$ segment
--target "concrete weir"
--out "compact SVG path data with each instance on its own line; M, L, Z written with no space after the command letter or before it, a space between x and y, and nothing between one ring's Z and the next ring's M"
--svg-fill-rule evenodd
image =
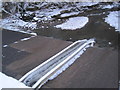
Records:
M45 83L49 80L53 79L63 71L77 59L84 51L87 48L91 46L93 46L94 42L95 42L94 39L85 40L87 39L83 40L79 40L73 43L58 53L47 60L32 70L30 71L22 77L19 81L23 82L26 85L33 88L39 88Z

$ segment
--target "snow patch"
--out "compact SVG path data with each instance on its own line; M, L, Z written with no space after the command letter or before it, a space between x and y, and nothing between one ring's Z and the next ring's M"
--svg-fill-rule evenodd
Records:
M68 18L70 19L65 22L65 23L58 25L55 26L56 28L67 29L73 30L82 28L83 27L87 24L89 20L88 21L88 17L76 17L72 18Z
M110 45L113 43L109 42L107 43Z
M113 5L106 5L108 6L104 6L103 9L110 9L114 7Z
M78 15L80 13L78 12L73 12L71 13L66 13L61 15L61 17L66 17L74 15Z
M98 4L100 2L81 2L76 5L78 6L92 6Z
M25 41L30 39L36 36L32 36L30 37L21 39L20 41Z
M21 39L21 41L25 41L31 39L29 38L23 38L25 39Z
M8 46L9 45L5 45L3 46L4 48Z
M1 72L0 73L0 84L1 82L0 86L0 90L2 90L2 88L31 88L29 87L15 79L6 75Z
M33 30L34 29L37 27L37 23L35 22L26 22L20 19L15 18L11 16L11 17L6 18L4 19L0 19L0 28L7 29L8 30L17 31L22 33L33 34L31 35L36 35L36 33L25 31L21 29L24 28L28 28Z
M109 13L108 17L105 18L105 22L109 23L108 24L116 29L116 31L119 31L120 32L119 24L118 19L120 19L120 13L119 15L120 11L112 11L114 12L110 12L110 15Z

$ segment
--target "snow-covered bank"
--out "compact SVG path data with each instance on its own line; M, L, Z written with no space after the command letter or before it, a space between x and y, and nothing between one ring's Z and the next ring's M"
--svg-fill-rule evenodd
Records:
M80 2L82 3L78 3L77 6L90 6L98 4L100 2Z
M33 31L28 30L24 31L23 29L22 31L22 28L35 29L37 26L36 22L26 22L20 19L16 18L15 19L12 15L11 17L8 17L4 19L0 19L0 28L6 29L9 30L16 31L29 34L36 35L36 33L31 32Z
M120 11L112 11L114 12L110 12L110 15L109 13L108 17L105 18L105 22L109 23L108 24L116 29L116 31L119 31L120 32L119 24L118 20L120 20L120 13L119 15Z
M66 13L61 15L61 17L66 17L74 15L78 15L80 13L78 12L73 12L71 13Z
M6 75L1 72L0 73L0 90L2 90L2 88L31 88L27 86L15 79Z
M72 30L79 29L83 27L87 24L89 20L88 17L75 17L73 18L68 18L70 19L65 22L65 23L58 25L54 26L57 28L66 29Z

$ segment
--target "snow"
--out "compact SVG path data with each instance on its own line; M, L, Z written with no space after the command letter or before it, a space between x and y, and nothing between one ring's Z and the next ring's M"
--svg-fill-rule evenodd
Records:
M13 43L15 43L15 44L19 42L17 41Z
M120 11L112 11L114 12L110 12L110 14L105 18L105 22L109 23L108 24L116 29L116 31L119 31L120 33L120 30L119 25L120 27L118 20L119 18L120 20L120 14L117 13L120 13Z
M2 47L7 47L9 45L5 45Z
M98 2L80 2L82 3L78 3L77 6L90 6L98 4Z
M21 39L20 41L25 41L30 39L36 36L32 36L30 37Z
M113 43L109 42L107 43L110 45Z
M21 41L25 41L31 39L29 38L23 38L25 39L21 39Z
M15 79L6 75L1 72L0 73L0 90L3 88L31 88L27 86Z
M4 19L0 19L0 28L6 29L9 30L16 31L29 34L36 35L36 33L30 32L29 32L22 30L22 28L26 28L35 29L37 27L37 23L35 22L26 22L20 19L15 18L11 16L12 17L8 17Z
M39 20L41 18L34 17L33 19L35 20Z
M58 25L55 26L56 28L67 29L73 30L82 28L83 27L88 23L88 17L85 17L81 16L83 17L78 17L68 18L70 19L65 22L65 23Z
M74 15L78 15L80 13L78 12L73 12L71 13L66 13L61 15L61 17L66 17Z
M103 9L110 9L114 7L113 5L106 5L108 6L104 6Z

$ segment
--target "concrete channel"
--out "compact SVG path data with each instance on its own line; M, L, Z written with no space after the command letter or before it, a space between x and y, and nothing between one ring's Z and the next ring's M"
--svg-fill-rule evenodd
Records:
M36 89L39 88L45 83L58 71L63 67L64 67L64 65L72 59L76 57L79 53L80 52L84 50L84 49L90 47L88 46L93 46L94 42L94 39L86 40L86 39L84 40L79 40L73 43L58 53L47 60L32 70L30 71L22 77L19 81L23 82L24 84L28 86Z

